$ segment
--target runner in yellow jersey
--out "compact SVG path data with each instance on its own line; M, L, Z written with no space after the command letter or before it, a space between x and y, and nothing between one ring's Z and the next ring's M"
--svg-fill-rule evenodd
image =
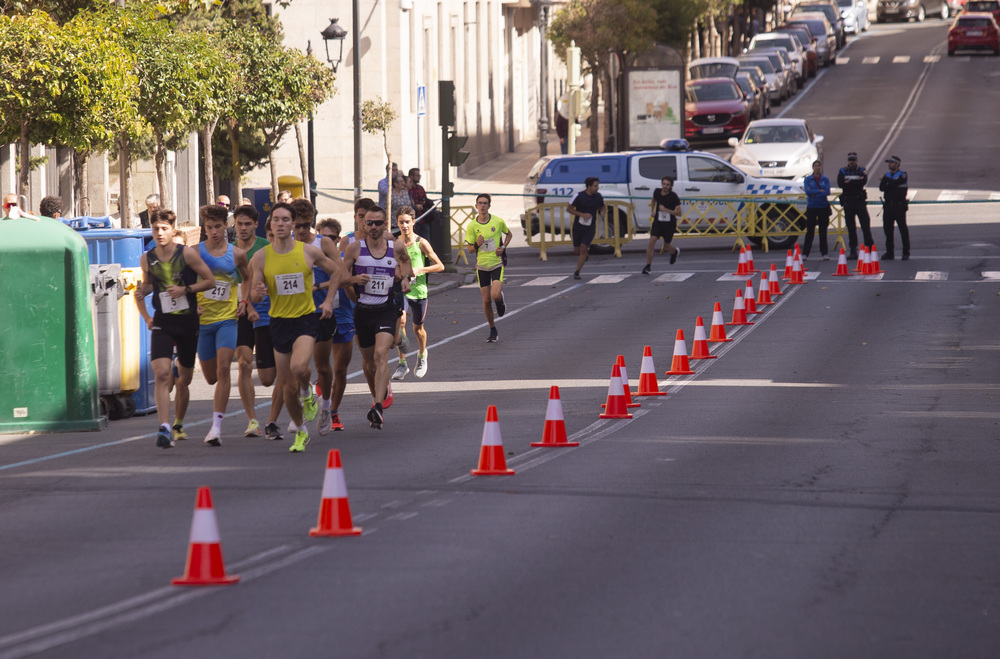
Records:
M498 338L491 301L496 305L497 317L501 317L505 314L506 308L502 290L505 261L505 250L513 236L503 219L495 215L490 214L491 198L489 194L484 193L477 196L476 201L477 217L468 224L465 238L468 252L477 256L477 272L482 298L483 308L490 330L487 342L496 342Z

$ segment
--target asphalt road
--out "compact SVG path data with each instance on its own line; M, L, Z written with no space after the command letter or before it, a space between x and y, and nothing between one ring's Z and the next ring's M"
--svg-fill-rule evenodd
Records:
M995 657L1000 641L999 529L1000 371L1000 229L994 221L969 225L964 205L940 205L912 231L913 259L886 263L881 278L832 277L836 263L811 260L808 284L790 288L749 327L727 328L734 341L712 347L717 359L694 363L695 376L667 377L676 330L684 330L690 352L696 316L709 323L716 301L729 321L738 280L728 242L687 241L675 267L659 256L652 277L641 276L641 245L627 247L625 258L593 257L579 283L571 279L572 255L555 251L544 264L525 248L512 255L499 343L489 345L475 285L435 294L430 303L430 369L427 378L399 383L382 432L366 427L367 394L353 383L341 411L347 431L313 439L304 455L288 455L287 444L238 437L246 421L233 399L220 450L201 445L211 404L203 387L188 416L192 439L167 452L154 448L150 416L115 422L104 432L0 438L0 657L744 657ZM972 116L990 104L980 80L995 66L990 58L860 65L855 56L931 55L943 40L943 23L877 29L847 48L848 61L825 72L788 113L809 118L827 138L828 153L899 154L912 179L937 178L940 188L1000 189L964 181L947 167L958 147L973 172L988 168L998 133L986 119L975 137L945 118L953 104ZM228 569L243 576L240 584L203 590L168 585L183 569L196 487L211 485ZM613 360L623 353L634 385L644 345L651 345L665 398L643 399L632 420L598 420ZM329 448L340 448L358 538L312 539ZM511 477L473 477L487 405L496 405ZM551 384L559 384L567 429L580 448L538 449ZM756 254L756 266L783 265L783 255ZM941 159L925 166L918 153Z

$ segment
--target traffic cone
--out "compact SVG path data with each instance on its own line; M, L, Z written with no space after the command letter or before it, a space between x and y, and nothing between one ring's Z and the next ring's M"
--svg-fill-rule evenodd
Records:
M875 275L881 273L879 257L877 249L873 245L873 247L870 251L871 259L870 270L869 274Z
M833 276L852 276L847 263L846 253L844 248L841 248L838 260L837 269Z
M721 304L716 302L714 307L712 323L708 341L713 343L724 342L731 342L733 339L727 337L721 309Z
M343 472L339 450L331 449L328 454L327 466L325 471L317 526L309 531L309 536L318 537L354 536L361 535L363 529L353 526L350 510L345 478Z
M196 504L191 526L188 556L184 576L172 579L172 585L226 585L238 582L240 577L236 575L227 575L224 567L218 528L209 487L200 487L197 492Z
M744 298L745 310L747 314L752 314L763 313L757 310L756 305L752 282L752 280L748 278L743 298Z
M738 289L735 299L732 320L733 321L725 324L730 325L751 325L755 323L747 320L746 312L742 293L742 289Z
M676 335L674 351L671 368L665 375L687 375L695 373L690 368L689 359L687 353L683 330L678 329Z
M645 346L642 359L640 376L636 396L665 396L668 394L659 390L652 354L650 346Z
M773 302L770 296L768 274L766 271L761 271L761 278L756 305L761 306L772 305Z
M608 396L605 405L605 412L599 415L599 418L626 419L632 418L631 414L627 412L627 406L621 379L620 367L616 361L613 367L609 385Z
M865 249L863 256L863 262L861 270L861 275L866 275L871 274L871 258L872 250Z
M718 357L710 354L704 327L703 322L703 317L697 317L692 352L690 359L714 359Z
M857 263L855 269L854 267L854 272L863 273L864 269L865 256L868 250L868 246L862 245L859 250Z
M740 252L737 272L733 273L734 275L741 276L747 274L746 249L743 247L741 247Z
M769 292L772 296L783 295L780 286L780 282L776 272L776 265L772 263L769 275Z
M579 446L579 442L568 442L558 386L551 386L543 431L543 437L541 442L533 442L530 446L543 447L572 447Z
M791 284L802 284L806 283L803 277L803 273L801 261L796 260L793 264L792 276L789 282Z
M755 267L754 264L751 246L746 246L746 274L750 274L758 272Z
M630 391L630 388L624 356L622 355L618 355L616 361L620 370L624 394L626 399L626 408L641 407L641 404L632 401L632 395ZM602 404L602 408L606 406L606 404Z
M472 475L514 475L514 470L507 469L503 447L496 407L491 404L488 408L485 422L478 468L470 471Z
M784 273L782 277L784 279L790 279L792 271L793 263L793 253L790 248L787 252Z

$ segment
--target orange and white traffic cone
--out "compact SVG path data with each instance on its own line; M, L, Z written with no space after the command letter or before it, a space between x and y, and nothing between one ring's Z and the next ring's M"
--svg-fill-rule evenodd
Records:
M848 266L845 249L841 247L838 259L837 269L833 276L852 276Z
M733 339L727 337L720 303L716 302L714 308L710 333L708 341L713 343L724 342L731 342Z
M772 305L773 302L770 296L768 274L766 271L761 271L761 278L756 305L761 306Z
M871 274L871 260L872 250L865 249L863 256L863 262L860 274L865 275Z
M771 264L771 267L769 275L769 293L773 296L783 295L780 286L780 282L776 272L776 268L775 264Z
M868 250L868 246L862 245L858 252L858 258L856 266L853 271L859 273L864 273L865 256Z
M689 375L695 373L690 368L689 359L687 353L683 330L677 329L671 369L665 375Z
M784 273L782 277L784 279L790 279L791 277L794 259L793 256L793 250L787 250Z
M345 480L343 472L339 450L331 449L328 454L328 461L324 476L320 507L317 525L308 532L311 537L323 537L354 536L361 535L363 529L353 526Z
M700 315L696 320L696 324L692 352L690 359L716 359L718 356L710 354L703 322L703 318Z
M488 407L482 440L478 468L470 471L472 475L513 475L515 470L507 469L496 408L493 404Z
M742 289L739 289L736 294L733 311L732 322L726 323L728 325L750 325L755 324L751 321L748 322L742 293Z
M620 370L624 394L626 399L626 408L641 407L640 403L633 402L625 363L625 359L623 355L618 355L616 361ZM606 406L606 404L602 404L602 408Z
M758 272L755 267L754 264L751 246L746 246L746 274L750 274Z
M870 270L869 274L875 275L876 274L880 274L882 271L880 267L879 255L877 250L874 246L870 251L871 258L870 259Z
M541 442L533 442L530 446L541 447L572 447L579 446L579 442L568 442L558 386L551 386L543 431L543 437Z
M801 261L797 260L793 264L792 276L789 282L791 284L804 284L806 283L803 277L803 271Z
M759 311L756 307L756 305L753 287L752 280L748 279L746 283L745 291L743 297L744 298L745 310L747 314L753 314L762 313L762 310Z
M650 346L645 346L642 359L637 393L636 396L665 396L668 394L659 390L652 354Z
M172 585L226 585L238 582L240 577L236 575L227 575L225 569L221 548L219 533L209 487L200 487L197 492L196 503L191 526L188 556L184 576L172 579Z
M622 419L629 419L633 417L627 410L627 406L621 379L620 367L617 362L613 366L610 380L607 400L604 406L606 411L598 416L599 418Z
M733 273L734 275L741 276L747 274L746 249L744 247L740 247L740 253L738 263L738 267L737 272Z

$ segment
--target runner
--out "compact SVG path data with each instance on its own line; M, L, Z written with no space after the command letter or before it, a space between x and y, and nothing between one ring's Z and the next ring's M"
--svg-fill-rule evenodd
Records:
M504 269L506 258L505 250L513 236L502 218L489 213L492 197L484 192L476 197L477 218L469 223L465 238L469 254L477 254L477 274L482 296L483 308L490 330L487 342L492 343L498 341L498 333L494 323L494 318L491 300L496 304L497 317L502 317L506 310L505 301L502 293Z
M415 210L409 207L402 207L397 218L397 224L401 232L399 240L406 248L410 258L413 275L409 292L405 294L406 303L411 313L413 329L418 341L417 362L415 373L417 378L423 378L427 370L427 335L424 325L428 306L426 274L444 271L444 266L428 241L414 233ZM406 361L405 349L401 347L399 351L399 364L391 379L402 380L409 371ZM401 317L402 333L405 338L406 308Z
M271 403L268 421L264 428L264 438L276 442L284 439L276 422L283 408L283 384L277 378L277 372L274 352L271 340L270 325L270 299L266 294L261 302L254 304L254 308L258 313L258 320L254 325L256 364L260 381L263 386L273 386L271 397ZM270 218L265 223L265 232L268 243L273 242L273 234Z
M360 277L358 303L355 310L355 325L359 346L363 360L363 370L373 397L373 405L367 416L372 428L380 428L384 422L384 407L389 389L388 353L395 343L396 322L399 317L399 310L392 298L394 280L407 278L403 284L403 293L409 290L410 263L407 251L386 237L386 219L384 210L376 205L367 212L364 222L366 233L364 239L351 243L345 251L344 264L348 270Z
M313 361L317 376L317 384L321 393L320 409L317 421L317 433L322 436L329 433L332 425L331 414L331 404L333 369L331 362L333 339L337 333L337 320L335 314L329 317L319 319L319 329L314 346ZM313 228L316 215L314 206L308 199L299 198L292 201L291 205L295 212L294 229L295 240L312 245L322 250L326 256L337 263L341 263L340 253L336 242L316 233ZM329 277L322 268L314 267L313 278L313 295L315 307L319 308L327 297L331 297L334 310L339 307L340 297L336 290L331 292L328 287Z
M274 238L271 244L256 253L251 263L253 275L252 300L259 303L266 294L271 298L270 327L278 374L278 381L283 385L285 405L291 417L296 436L289 452L303 452L310 438L303 421L314 421L318 412L315 397L310 389L310 360L319 329L318 319L332 317L332 296L323 302L318 316L311 292L313 284L313 267L318 264L331 278L331 286L339 287L343 274L341 265L330 259L318 248L295 241L292 233L295 211L289 204L278 203L272 208L270 216Z
M255 390L252 375L257 324L261 312L257 309L257 305L245 306L245 312L240 314L237 324L236 358L238 362L238 389L243 407L249 421L247 428L244 437L260 437L261 427L256 417L255 406ZM248 261L260 249L268 244L267 240L256 235L259 213L253 206L243 205L236 208L233 213L237 237L236 247L245 251ZM263 386L272 386L274 378L273 352L270 358L265 354L265 363L270 362L270 378L261 372L258 355L258 375ZM269 301L261 302L262 307L269 307ZM264 349L265 353L271 349L269 345ZM241 275L237 280L242 283Z
M670 264L675 264L680 250L671 243L677 227L677 218L682 217L680 199L672 190L674 181L671 177L664 176L661 180L661 188L654 191L651 202L652 215L650 233L646 251L646 263L642 271L646 276L650 274L656 244L661 237L664 242L664 246L670 254Z
M215 288L214 276L195 249L174 243L176 215L173 211L164 209L152 212L150 221L155 246L141 256L142 282L136 287L134 298L139 312L151 332L150 343L151 365L155 376L154 395L160 425L155 444L164 449L173 447L176 440L187 439L183 424L190 397L189 388L192 379L198 342L199 326L196 293ZM175 418L173 428L169 422L170 404L170 390L175 384L177 389L174 396ZM154 295L153 300L154 315L150 317L144 299L151 291ZM177 348L177 378L173 374L173 351Z
M205 205L198 212L208 239L199 246L199 255L213 273L216 283L212 289L198 293L198 303L201 313L198 346L198 356L206 383L215 385L212 424L203 442L214 447L221 446L221 428L231 391L231 367L237 344L237 319L239 315L249 315L251 322L256 319L257 313L249 303L249 288L250 274L245 251L227 242L228 209L219 205ZM237 277L242 277L241 291L237 291Z
M353 347L355 334L354 317L356 294L354 289L355 277L345 279L345 285L338 289L339 305L334 310L338 330L332 339L333 363L334 367L331 397L331 428L335 431L343 431L344 427L339 416L339 407L346 389L348 368L352 359ZM335 219L326 219L318 222L317 229L319 233L337 243L341 243L341 223Z

